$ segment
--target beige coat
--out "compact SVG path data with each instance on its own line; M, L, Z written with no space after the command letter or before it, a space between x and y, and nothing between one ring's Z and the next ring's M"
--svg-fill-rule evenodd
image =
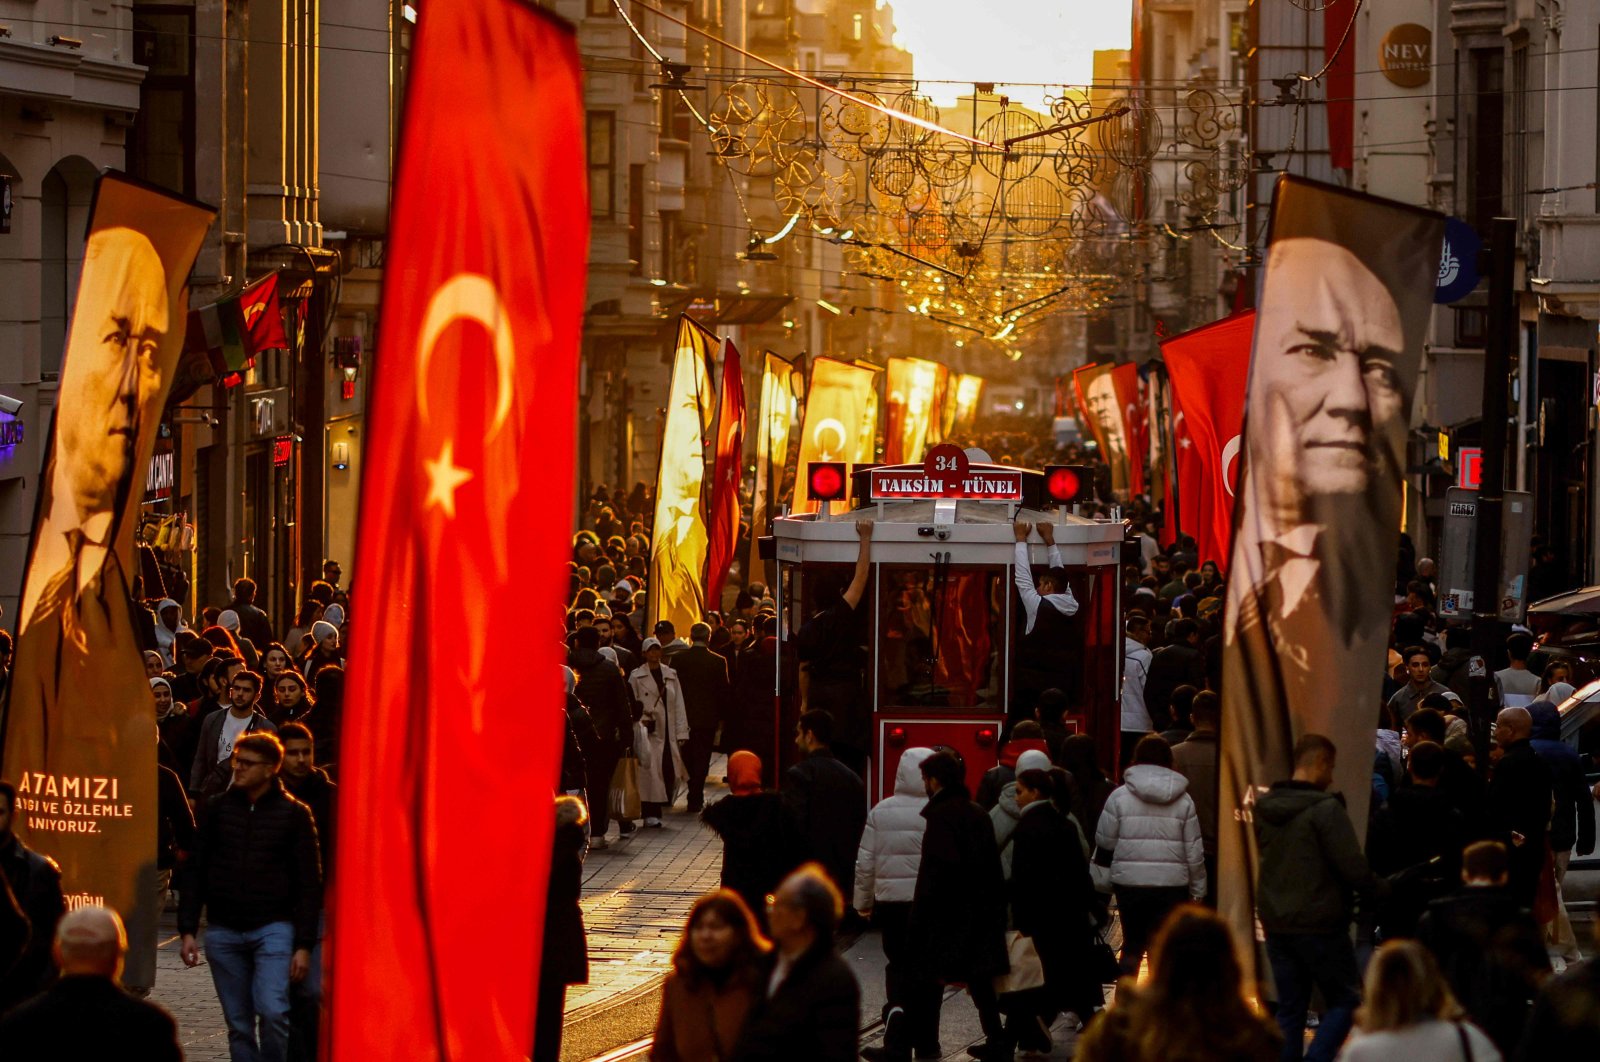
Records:
M675 789L686 784L687 773L681 755L679 743L688 740L689 730L679 679L675 670L664 663L661 668L666 694L664 701L647 664L637 667L628 678L634 697L642 707L642 720L655 719L655 725L649 732L649 761L641 761L639 772L640 799L645 802L670 804L674 795L667 792L664 781L663 756L672 756Z

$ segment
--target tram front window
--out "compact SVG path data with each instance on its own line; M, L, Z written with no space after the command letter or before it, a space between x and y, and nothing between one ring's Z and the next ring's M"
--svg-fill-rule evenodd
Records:
M1004 617L1003 569L931 565L915 567L885 566L881 569L879 699L880 706L965 708L1000 705L1001 666L996 652L1005 642L999 626Z

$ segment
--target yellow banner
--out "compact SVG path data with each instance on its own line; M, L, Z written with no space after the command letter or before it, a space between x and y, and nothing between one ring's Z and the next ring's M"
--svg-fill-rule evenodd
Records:
M686 639L691 625L702 620L705 610L703 582L709 543L702 492L706 469L706 437L715 415L716 399L710 375L711 356L719 341L714 335L684 316L681 320L666 410L658 475L647 606L651 626L663 619L672 622L678 635Z
M755 486L753 495L749 566L745 569L752 575L760 569L758 538L769 533L769 525L776 512L776 502L786 495L784 481L791 439L791 428L798 411L798 389L802 382L800 374L790 362L769 351L765 353L759 410Z
M886 383L887 401L887 426L884 462L891 464L920 462L928 446L944 438L940 397L949 372L946 367L926 360L913 358L889 358Z
M806 470L811 462L870 463L874 456L878 405L875 383L876 371L872 368L824 357L813 360L801 437L794 512L816 512L819 506L808 496Z
M955 396L953 425L950 438L964 437L972 431L977 417L985 382L982 377L970 374L962 374L957 377L953 390Z
M0 774L18 786L13 829L24 843L58 862L68 908L93 903L115 908L126 921L130 947L124 981L135 988L153 985L158 918L156 883L157 798L155 713L142 657L143 643L130 602L130 583L139 570L133 558L133 531L161 416L182 347L188 308L186 280L215 211L108 173L97 184L58 395L48 461L43 470L3 729L4 756Z

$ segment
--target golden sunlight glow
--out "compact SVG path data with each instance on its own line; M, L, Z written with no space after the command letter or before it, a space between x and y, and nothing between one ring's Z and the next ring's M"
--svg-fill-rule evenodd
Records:
M997 0L987 5L965 0L892 0L897 43L912 52L915 76L923 80L923 90L942 106L971 91L972 81L1084 84L1092 79L1092 52L1103 49L1126 49L1129 45L1131 21L1130 0ZM1019 102L1037 108L1042 102L1043 90L1019 87L1007 93ZM966 86L930 84L942 80L964 81Z

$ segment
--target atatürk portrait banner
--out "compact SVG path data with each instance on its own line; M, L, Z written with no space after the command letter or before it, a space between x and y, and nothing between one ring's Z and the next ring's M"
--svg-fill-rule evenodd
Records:
M107 172L97 184L38 503L19 616L0 771L18 790L15 830L26 844L58 861L69 908L100 903L118 910L127 923L130 947L125 982L139 988L153 984L158 908L156 886L156 720L130 595L134 517L183 340L187 311L186 280L215 211Z
M1377 716L1392 606L1406 435L1442 243L1444 220L1438 214L1285 175L1277 183L1245 405L1242 466L1236 498L1224 633L1222 751L1220 782L1219 877L1223 912L1247 940L1253 935L1257 857L1251 814L1257 794L1292 775L1292 747L1308 731L1330 737L1339 748L1334 788L1342 792L1358 836L1364 837Z

